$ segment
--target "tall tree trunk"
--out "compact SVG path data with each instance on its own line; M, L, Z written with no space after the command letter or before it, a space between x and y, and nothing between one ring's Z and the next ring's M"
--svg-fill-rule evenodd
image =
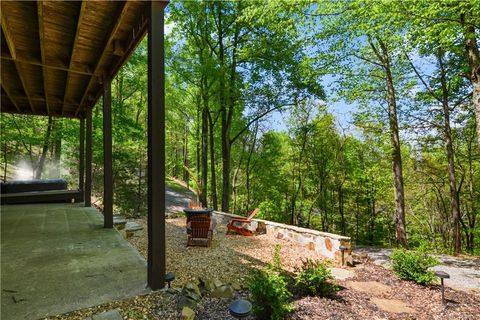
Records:
M54 123L54 128L53 132L54 138L53 149L53 155L54 165L56 169L57 167L57 176L61 178L61 164L62 142L62 138L63 120L61 119L56 119Z
M219 94L219 98L221 121L222 162L222 211L229 212L230 188L231 145L234 142L230 139L231 127L236 99L236 77L237 55L238 38L240 33L240 23L235 24L235 31L233 36L233 40L229 47L231 48L231 63L229 66L230 74L227 87L225 56L226 52L224 42L223 7L221 1L216 1L215 4L217 11L217 21L216 21L218 33L218 56L220 64ZM241 10L241 2L236 2L236 10Z
M51 115L50 117L49 115L48 120L47 130L45 135L44 142L40 159L36 168L35 179L41 179L47 154L50 142L50 138L51 134L53 121Z
M223 15L221 2L215 2L217 12L218 48L218 54L220 65L220 75L219 84L220 88L219 93L219 99L221 119L221 137L222 159L222 202L221 206L223 212L229 212L230 182L230 130L229 113L227 109L225 93L226 89L225 68L225 52L223 34L222 15Z
M247 194L246 207L246 212L249 212L250 210L251 191L250 184L250 177L251 169L250 165L252 156L256 143L257 136L258 130L258 123L256 123L253 135L253 139L249 152L246 165L246 190Z
M202 174L201 187L201 194L200 201L204 207L208 206L207 200L208 174L208 114L208 110L205 104L206 102L204 100L204 106L202 112L202 126L201 149L201 170Z
M215 158L214 135L214 126L215 124L212 119L211 114L212 113L208 112L209 133L210 147L210 160L211 182L211 191L212 197L211 195L212 206L214 210L218 210L218 205L216 181L216 162Z
M200 129L201 109L201 105L200 96L198 96L197 99L197 119L196 124L197 122L196 131L196 160L197 178L195 182L196 182L197 190L197 200L199 200L201 196L202 191L201 184L201 142Z
M174 164L172 170L172 175L174 178L178 178L178 164L180 159L179 150L179 146L176 144L173 145L174 151ZM178 132L175 131L173 135L174 135L174 137L175 141L179 141Z
M338 195L339 207L339 211L341 219L341 227L342 235L346 235L346 224L344 212L344 194L342 186L340 185L338 188Z
M473 87L472 100L475 111L476 121L477 141L480 147L480 56L479 49L477 43L475 31L475 27L471 24L465 24L465 14L461 14L461 23L463 27L463 30L465 46L470 72L469 77Z
M3 182L6 182L7 178L8 162L8 157L7 153L8 149L7 141L8 140L4 139L4 148L3 152L4 158L4 164L3 173L4 171L3 178Z
M184 129L183 150L183 174L182 178L185 183L186 183L187 187L188 190L189 188L189 179L190 181L189 172L189 163L188 142L188 125L185 125Z
M468 169L468 188L469 198L471 205L470 211L467 215L469 226L469 232L468 241L469 245L467 249L472 255L475 246L474 243L474 239L476 220L478 210L476 204L476 198L475 193L477 189L474 183L474 179L473 154L475 146L473 135L467 142Z
M399 130L397 112L396 96L391 69L391 63L388 50L386 45L381 39L377 39L380 46L381 52L376 48L374 43L369 39L370 44L375 52L382 65L384 70L387 90L388 112L392 149L392 166L394 178L395 194L395 215L396 237L396 243L404 247L407 247L406 227L405 218L405 203L404 190L403 173L401 151L401 145L399 135Z
M451 133L450 121L449 98L448 86L447 84L443 59L444 55L442 50L440 47L437 54L437 59L440 69L440 76L442 95L441 99L444 118L444 138L448 162L448 172L451 203L451 207L453 230L453 242L454 254L459 254L461 251L460 217L460 210L459 199L456 186L456 178L454 156L453 145Z

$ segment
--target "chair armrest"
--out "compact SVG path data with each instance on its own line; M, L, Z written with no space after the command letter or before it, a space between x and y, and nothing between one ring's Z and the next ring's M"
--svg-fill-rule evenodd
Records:
M236 222L247 223L253 222L252 221L251 219L243 218L234 218L232 219L231 219L230 223Z

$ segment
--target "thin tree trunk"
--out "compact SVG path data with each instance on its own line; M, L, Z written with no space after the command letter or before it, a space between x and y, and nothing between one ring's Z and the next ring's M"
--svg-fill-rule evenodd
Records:
M35 179L41 179L48 150L50 142L50 138L51 134L53 121L51 115L50 117L49 115L48 120L47 130L45 135L44 142L40 159L39 160L36 170Z
M7 140L5 138L4 141L4 165L3 172L4 170L3 178L3 182L6 182L7 178L8 162L7 150L8 150Z
M443 58L443 53L440 48L437 54L437 59L440 68L440 72L442 95L442 105L444 117L444 138L448 162L448 172L451 203L451 207L453 230L453 246L455 256L461 252L460 215L460 208L458 195L456 185L456 178L453 145L451 133L450 120L450 116L447 81L446 82Z
M186 182L187 188L188 190L189 188L189 179L190 181L189 172L189 162L188 143L188 127L189 126L185 125L184 132L184 136L183 143L184 141L183 150L183 181Z
M392 166L394 178L395 194L395 215L396 237L396 243L404 247L407 247L406 227L405 218L405 205L404 190L403 173L401 151L401 145L399 135L399 130L397 114L396 96L391 69L391 63L388 50L386 45L381 39L377 39L380 46L381 52L376 48L374 43L369 39L370 44L382 64L384 70L387 90L388 112L392 149Z
M225 52L224 46L222 18L222 6L221 2L215 2L217 9L218 46L218 55L220 63L220 75L219 84L220 86L219 99L221 118L222 166L222 212L229 212L230 182L230 146L229 135L230 131L229 126L229 115L227 110L225 93L226 89L225 68L225 62L224 58Z
M251 191L250 184L250 176L251 170L250 165L252 156L255 146L257 137L258 129L258 123L257 123L254 130L253 137L254 137L250 148L247 160L246 167L246 190L247 194L246 207L246 212L249 212L250 210Z
M196 187L197 200L199 200L201 195L202 190L201 185L201 147L200 126L201 121L200 123L201 105L200 98L198 95L197 100L197 119L196 124L197 122L196 131L196 161L197 177L196 181L197 189Z
M200 201L204 207L208 207L207 200L208 173L208 115L207 117L208 111L206 104L205 106L206 101L204 101L204 106L202 112L202 125L201 148L201 170L202 174L201 187L201 194Z
M179 146L176 144L174 144L174 163L172 175L174 178L178 178L178 164L180 160L179 150ZM179 141L178 132L175 132L174 137L175 135L175 141Z
M465 24L465 16L463 13L460 18L463 29L464 40L465 44L465 48L468 60L470 71L469 77L473 87L472 100L475 111L476 118L476 122L477 142L480 147L480 56L479 49L477 43L475 31L475 27L470 24Z
M475 195L474 177L474 173L472 156L474 145L473 138L467 142L468 168L469 179L468 188L469 195L471 206L471 210L467 213L467 217L469 224L469 232L468 241L469 245L467 249L473 255L473 250L475 246L474 243L474 233L476 222L476 216L478 211L477 209Z
M211 114L212 113L208 112L209 133L210 141L210 158L211 180L211 191L212 197L211 195L212 206L214 210L218 210L218 204L216 183L216 162L215 158L214 135L214 126L215 124L212 119Z
M339 211L341 219L341 227L342 235L346 235L346 224L344 212L344 195L342 186L339 186L338 189L338 195L339 207Z
M61 164L62 142L62 138L63 120L59 119L56 119L54 123L54 154L53 152L54 165L57 169L57 176L61 178Z

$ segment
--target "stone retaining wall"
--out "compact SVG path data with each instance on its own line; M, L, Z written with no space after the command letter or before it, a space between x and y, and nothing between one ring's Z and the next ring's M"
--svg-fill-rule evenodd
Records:
M320 256L334 260L341 265L342 261L342 254L340 250L340 245L347 248L344 252L344 261L349 264L353 264L351 238L335 234L304 228L274 222L260 219L253 219L251 224L252 230L258 233L270 235L283 240L292 241L310 250L315 250ZM228 213L215 211L212 216L218 223L227 224L233 218L237 218L241 216Z

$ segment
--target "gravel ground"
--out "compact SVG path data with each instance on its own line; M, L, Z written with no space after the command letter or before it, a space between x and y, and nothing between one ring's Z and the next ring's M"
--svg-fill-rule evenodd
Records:
M280 243L282 261L287 271L293 272L296 266L300 266L302 258L321 259L317 252L300 247L289 241L277 239L271 236L263 235L252 237L246 237L235 235L226 235L226 225L217 225L211 247L187 247L186 220L185 218L167 219L166 227L167 271L175 272L176 278L172 285L179 288L189 281L195 281L200 277L206 277L215 278L225 283L237 284L241 286L245 285L245 279L249 274L252 268L259 268L271 262L275 246ZM129 240L145 258L147 253L147 240L146 233L142 232ZM146 231L146 219L137 219L134 221L142 225Z
M463 291L480 293L480 257L462 256L457 257L446 255L435 255L440 260L441 264L433 268L433 270L441 270L446 272L450 275L450 279L445 279L445 285L454 289ZM390 255L393 249L366 247L354 247L354 252L358 254L366 254L371 258L374 263L386 267L390 267Z

